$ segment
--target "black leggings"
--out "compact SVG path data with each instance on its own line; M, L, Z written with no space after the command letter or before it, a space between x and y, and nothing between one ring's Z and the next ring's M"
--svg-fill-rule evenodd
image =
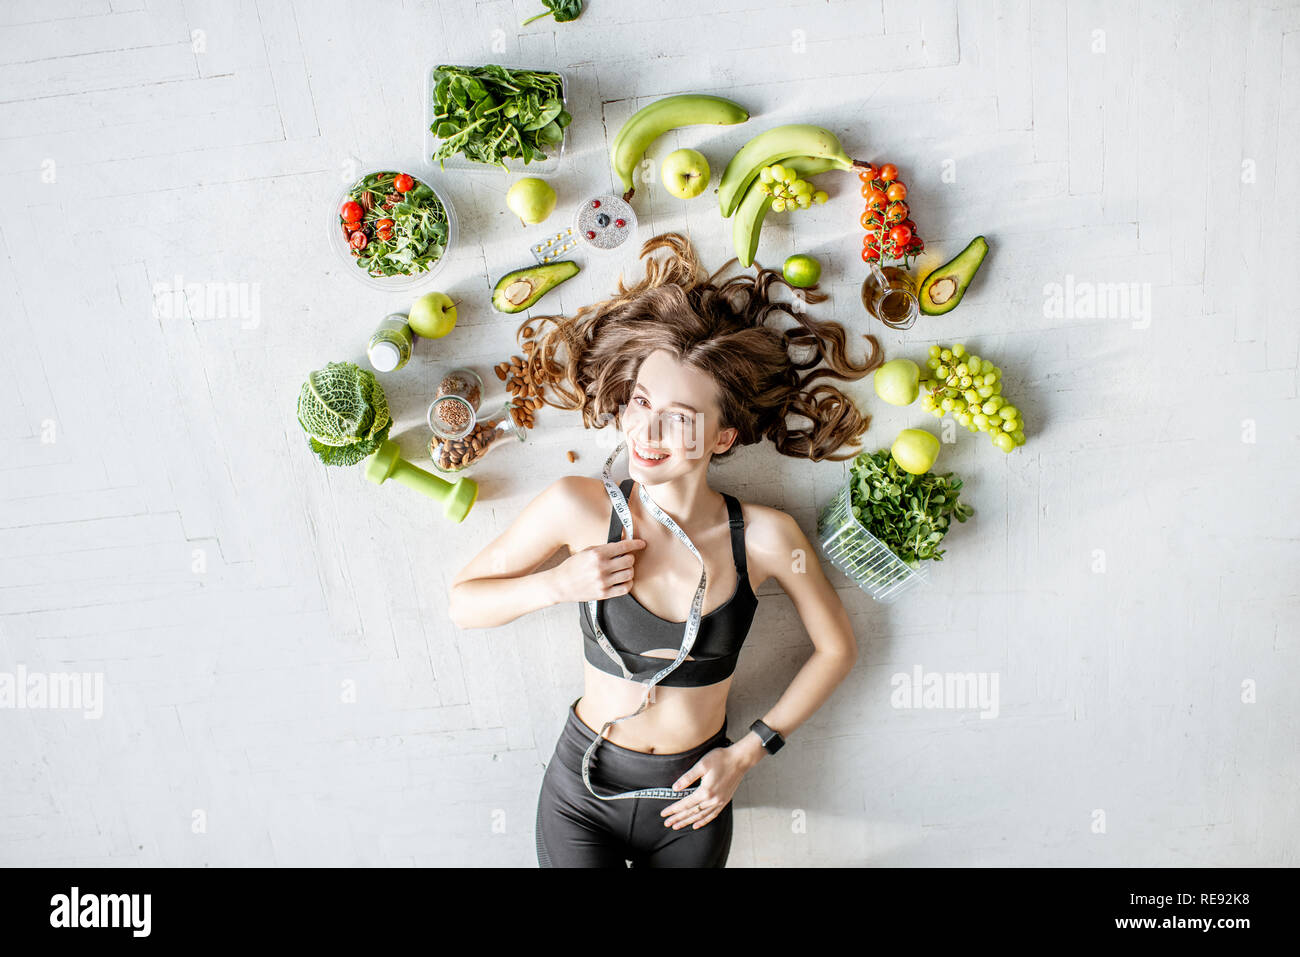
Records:
M660 798L601 799L591 795L581 777L582 755L598 735L576 715L575 699L546 770L539 797L536 822L536 848L539 867L626 867L629 861L634 866L659 867L724 867L729 853L733 831L732 805L730 801L712 821L697 829L688 824L676 830L666 826L660 812L674 801ZM724 726L707 741L687 751L663 754L638 752L602 740L590 763L591 785L602 794L649 787L668 787L711 749L732 745Z

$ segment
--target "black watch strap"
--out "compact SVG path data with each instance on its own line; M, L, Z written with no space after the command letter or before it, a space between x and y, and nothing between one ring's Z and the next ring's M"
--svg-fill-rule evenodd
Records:
M758 735L765 750L770 754L775 754L784 745L785 741L781 734L768 726L760 719L753 722L750 729Z

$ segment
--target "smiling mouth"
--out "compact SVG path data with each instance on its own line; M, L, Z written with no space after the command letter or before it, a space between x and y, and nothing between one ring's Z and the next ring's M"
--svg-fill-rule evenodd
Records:
M669 453L648 449L637 442L633 441L631 444L634 451L637 456L647 461L664 461L669 457Z

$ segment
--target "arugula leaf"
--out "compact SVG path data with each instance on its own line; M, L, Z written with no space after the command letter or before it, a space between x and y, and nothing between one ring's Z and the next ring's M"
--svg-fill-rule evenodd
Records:
M567 22L575 20L580 16L583 10L582 0L540 0L547 10L524 21L521 25L527 25L535 20L552 14L557 22Z

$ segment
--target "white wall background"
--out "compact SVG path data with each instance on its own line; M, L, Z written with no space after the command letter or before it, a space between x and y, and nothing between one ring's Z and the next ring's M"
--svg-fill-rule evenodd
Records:
M663 94L702 90L741 99L755 116L746 127L686 129L662 138L650 155L698 145L718 172L757 128L803 120L833 128L854 156L899 164L922 236L945 259L982 232L994 247L969 298L953 313L896 335L861 311L857 178L831 178L832 202L788 222L772 215L758 259L772 265L797 249L822 257L830 300L814 312L878 336L892 358L958 339L998 360L1031 428L1029 444L1009 457L962 431L939 464L965 476L976 519L953 532L929 590L887 609L832 570L860 641L860 664L826 705L740 787L731 865L1296 865L1297 769L1297 314L1290 285L1300 251L1295 155L1300 151L1300 6L1287 2L673 2L592 1L579 22L518 24L542 6L530 0L347 4L280 0L49 0L0 6L0 313L0 670L103 672L103 718L56 710L0 710L0 864L532 865L536 791L569 702L580 693L581 646L574 607L555 607L495 630L459 632L443 611L450 577L556 475L598 473L606 436L584 432L576 416L543 409L528 445L496 453L474 472L483 494L467 522L453 528L415 494L317 464L293 417L304 374L332 359L359 359L373 324L411 297L362 287L326 246L329 210L351 164L410 165L422 159L422 72L437 62L534 64L568 73L574 118L569 156L554 181L564 209L611 184L605 144L632 110ZM508 178L447 177L464 236L437 285L463 300L459 327L384 382L407 455L418 460L428 435L422 419L439 370L454 362L489 368L513 352L515 322L488 309L489 280L528 261L527 238L502 204ZM812 648L789 600L769 582L728 709L739 729L772 705ZM756 445L715 471L717 488L792 512L810 535L845 466L796 462ZM915 668L998 673L1001 714L890 708L890 675ZM711 196L684 203L648 187L636 201L646 235L686 229L711 267L731 256L730 233ZM175 278L256 289L257 320L154 316L152 288ZM1149 283L1150 316L1045 317L1045 284ZM594 264L545 300L546 311L570 311L612 290L616 267ZM876 402L867 379L847 387L874 414L869 449L930 418ZM342 682L356 682L357 703L340 703Z

